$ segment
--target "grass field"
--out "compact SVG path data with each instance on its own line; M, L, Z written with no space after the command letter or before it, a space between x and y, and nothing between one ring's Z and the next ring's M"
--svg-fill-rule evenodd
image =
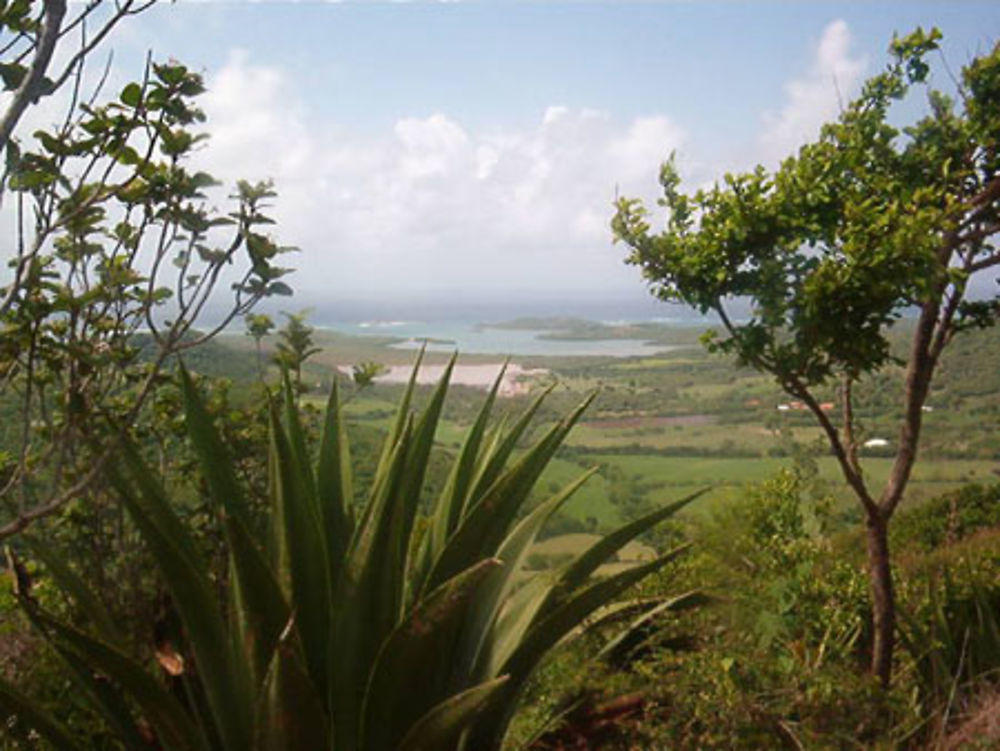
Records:
M794 463L790 455L819 448L818 470L831 495L846 504L855 503L832 457L825 455L825 438L807 413L776 411L777 404L787 400L771 379L693 347L645 358L519 357L522 364L548 368L559 384L540 416L543 421L567 413L588 391L599 390L599 396L567 439L568 450L554 460L536 486L535 501L558 491L590 466L606 467L565 505L561 516L574 522L576 531L606 531L647 507L678 498L704 486L712 488L688 513L701 513L744 496L746 483L760 482ZM928 402L934 409L926 414L923 444L905 500L908 506L967 483L997 481L1000 470L1000 440L994 426L1000 415L1000 380L986 362L996 362L1000 336L986 333L957 346L953 362L945 365ZM413 362L415 352L391 349L392 338L352 337L318 329L314 341L323 350L307 364L306 383L328 383L336 367L368 359L388 365ZM859 384L857 413L866 436L892 437L898 431L896 394L901 377L898 367ZM380 385L360 393L347 383L343 391L348 422L384 431L390 424L402 386ZM473 388L452 387L437 438L438 447L449 454L457 451L485 394ZM888 472L890 459L864 459L870 487L877 493ZM230 335L219 342L246 354L253 351L253 341L245 335ZM499 411L521 410L527 399L499 399ZM326 397L319 391L303 396L305 402L321 407ZM495 362L496 356L462 356L462 363ZM421 386L414 401L417 408L426 399L430 389ZM429 352L428 361L441 362L447 355ZM270 336L264 350L274 345Z
M604 477L595 474L564 504L561 513L590 526L595 522L598 529L606 529L620 524L623 520L618 508L610 502L607 483ZM536 487L535 494L539 499L550 496L578 478L586 470L577 463L555 457L550 463L540 478Z
M790 458L767 458L663 457L643 455L622 455L594 453L578 457L581 462L616 467L627 476L640 478L645 485L653 486L649 496L665 501L672 500L704 486L712 489L690 508L696 513L708 510L718 503L740 498L746 483L759 482L792 465ZM906 496L909 503L919 502L969 482L983 482L996 481L1000 475L1000 462L974 460L918 461ZM853 496L844 483L834 457L822 457L817 460L819 477L829 482L829 490L833 497L845 503L853 503ZM862 462L871 487L878 489L887 477L891 463L890 459L872 458Z

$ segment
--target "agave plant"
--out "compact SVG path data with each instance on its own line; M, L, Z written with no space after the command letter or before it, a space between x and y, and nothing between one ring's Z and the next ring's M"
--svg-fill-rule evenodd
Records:
M225 598L164 490L133 447L126 447L113 479L122 500L151 551L183 625L183 645L167 646L158 661L177 677L167 680L162 667L149 668L126 653L123 636L79 575L49 550L34 549L50 574L89 617L90 631L70 626L45 613L22 588L20 599L32 620L58 650L83 691L128 749L206 750L287 749L485 751L499 748L526 682L546 653L622 592L678 555L680 548L614 576L594 578L595 571L629 541L692 500L674 502L606 536L559 571L525 576L522 565L541 527L593 472L525 511L533 486L590 399L549 429L525 451L517 450L545 394L510 424L489 425L502 373L469 431L441 495L427 513L421 511L421 492L454 358L421 414L411 414L416 367L387 438L366 501L356 515L348 444L336 383L329 398L316 460L312 461L292 389L286 385L283 404L273 406L270 429L271 536L263 547L253 538L246 503L225 449L189 375L181 373L188 430L224 528L229 564ZM0 685L0 708L62 748L79 748L79 740L10 685Z

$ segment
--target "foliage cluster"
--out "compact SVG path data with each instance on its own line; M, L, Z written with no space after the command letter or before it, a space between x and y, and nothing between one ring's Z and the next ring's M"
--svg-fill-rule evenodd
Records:
M196 131L205 118L196 101L204 91L203 77L177 62L148 63L141 80L126 84L112 100L100 103L102 81L87 98L84 88L85 57L119 19L140 11L150 3L122 2L111 12L100 3L86 3L70 27L83 25L93 13L109 12L111 19L95 38L85 41L59 80L40 85L56 44L70 30L60 28L67 11L65 1L5 3L0 29L14 37L4 48L3 84L12 93L4 113L2 198L13 215L10 261L0 282L0 395L16 415L16 447L4 461L0 537L18 532L93 486L113 451L119 427L137 422L148 398L159 385L162 367L174 354L206 342L265 296L291 294L277 256L290 249L278 245L267 229L269 200L275 195L269 183L238 182L228 210L219 210L214 177L189 165L205 135ZM73 82L63 121L26 138L12 129L28 105L69 79ZM228 303L207 331L194 328L221 287L228 288Z
M24 612L65 661L68 673L126 746L138 748L154 737L164 748L500 748L517 700L539 660L587 616L639 580L673 560L682 548L594 583L589 576L627 542L684 505L686 500L661 508L602 539L552 576L518 578L531 544L548 518L589 477L587 473L519 518L518 510L583 407L550 429L516 460L512 455L541 398L511 427L488 428L489 409L500 385L498 379L431 514L420 514L420 492L447 387L448 371L420 416L410 414L411 381L383 450L366 505L356 511L344 427L335 387L326 413L318 461L312 466L291 383L286 382L283 422L274 408L270 421L271 543L264 549L255 544L250 513L229 459L191 380L183 374L186 421L224 533L228 583L210 578L200 547L152 470L131 447L116 469L114 485L170 594L175 626L159 634L153 647L163 677L153 676L129 655L127 640L87 583L54 552L35 546L33 552L90 623L90 633L55 618L35 598L28 575L18 578L17 595ZM64 748L78 747L67 729L8 684L0 688L0 702L17 729L32 728ZM400 674L426 677L419 697L397 679ZM648 600L638 612L659 604Z
M893 540L900 554L899 582L903 650L895 686L885 691L864 670L871 643L867 582L858 546L859 536L833 514L808 465L748 487L745 498L711 515L688 519L687 534L695 540L695 550L642 585L646 595L699 582L717 597L715 605L664 621L658 647L647 650L622 674L590 663L581 669L579 654L558 659L538 680L543 687L574 685L580 693L607 697L640 690L646 697L646 714L614 748L645 747L744 749L790 747L836 749L861 745L867 748L924 748L939 741L985 689L1000 679L1000 614L998 521L983 510L994 508L991 489L973 486L903 513ZM964 532L948 535L947 513L956 498L970 501L958 515Z

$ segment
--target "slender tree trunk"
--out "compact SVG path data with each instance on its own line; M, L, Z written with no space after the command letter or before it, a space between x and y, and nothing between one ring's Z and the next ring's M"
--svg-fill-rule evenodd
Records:
M879 680L883 687L888 687L891 679L896 617L890 555L888 543L888 518L869 513L867 517L867 552L872 604L873 643L871 661L871 671Z

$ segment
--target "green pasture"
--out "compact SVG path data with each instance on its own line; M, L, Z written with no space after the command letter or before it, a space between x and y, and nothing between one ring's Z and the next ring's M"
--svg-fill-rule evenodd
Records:
M718 423L701 425L677 424L658 425L652 420L644 424L620 428L606 427L599 424L582 423L575 428L567 441L568 445L589 450L597 450L634 445L656 449L684 447L708 451L726 449L734 453L755 453L764 456L769 450L782 444L784 438L774 429L755 423L722 424ZM788 436L797 442L809 444L821 437L821 429L814 427L797 427L788 429Z
M664 502L702 487L712 487L711 491L691 508L695 511L705 510L719 502L740 497L746 483L759 482L792 465L793 461L788 458L663 457L646 455L624 455L593 453L578 458L583 461L616 467L627 476L636 476L655 488L650 493L654 500L661 494ZM1000 461L972 460L951 460L939 461L923 460L915 465L907 497L908 503L917 503L967 483L995 481L1000 473ZM817 461L819 477L829 483L829 490L835 498L846 503L853 501L853 496L843 480L834 457L820 457ZM891 459L869 458L861 460L872 491L877 493L887 477L891 466Z
M618 509L609 501L607 481L599 474L591 477L564 505L560 513L578 520L586 524L592 519L596 520L599 529L605 529L623 522ZM535 494L539 499L550 496L580 476L585 470L580 464L560 458L553 458L536 485Z

